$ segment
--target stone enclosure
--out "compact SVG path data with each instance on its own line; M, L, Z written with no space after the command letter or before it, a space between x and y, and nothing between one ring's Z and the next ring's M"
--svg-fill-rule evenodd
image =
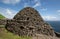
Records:
M6 21L5 24L5 28L9 31L20 36L36 36L36 34L43 34L53 36L55 36L54 30L53 29L49 24L44 21L38 11L33 8L29 7L27 7L23 9L16 14L13 19L8 20L4 20ZM2 24L1 22L0 24Z

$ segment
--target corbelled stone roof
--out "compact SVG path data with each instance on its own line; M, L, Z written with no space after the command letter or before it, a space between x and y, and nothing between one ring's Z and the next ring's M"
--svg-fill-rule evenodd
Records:
M35 36L37 34L43 34L48 35L55 36L54 30L53 29L49 24L44 21L38 11L33 8L29 7L27 7L23 9L16 14L12 20L7 20L7 23L5 28L9 31L15 34L18 34L20 36Z

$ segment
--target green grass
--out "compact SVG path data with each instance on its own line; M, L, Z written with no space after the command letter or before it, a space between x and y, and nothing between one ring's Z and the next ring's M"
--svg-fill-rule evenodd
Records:
M0 14L0 19L6 18L4 16Z
M11 33L4 29L3 31L0 31L0 39L31 39L31 37L26 37L28 36L23 37L21 36L15 35L12 33Z
M0 25L0 28L5 28L5 26L4 25Z
M26 36L22 37L24 36L19 36L7 31L5 28L0 28L0 39L31 39L31 37Z

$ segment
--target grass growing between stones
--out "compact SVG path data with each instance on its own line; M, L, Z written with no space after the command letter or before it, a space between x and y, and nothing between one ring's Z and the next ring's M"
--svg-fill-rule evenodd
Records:
M26 37L28 36L22 37L23 36L14 35L14 34L9 32L4 28L0 28L0 39L31 39L31 37Z

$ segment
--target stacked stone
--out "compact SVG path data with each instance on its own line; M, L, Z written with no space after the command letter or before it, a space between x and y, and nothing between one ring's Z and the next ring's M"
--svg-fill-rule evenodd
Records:
M0 19L0 25L6 25L6 23L7 19Z
M42 34L54 36L54 34L55 36L54 31L51 26L42 19L41 15L39 15L38 10L37 12L34 8L28 7L27 7L23 9L16 15L14 17L12 20L7 20L6 28L7 30L16 34L20 36L35 36L35 34Z

